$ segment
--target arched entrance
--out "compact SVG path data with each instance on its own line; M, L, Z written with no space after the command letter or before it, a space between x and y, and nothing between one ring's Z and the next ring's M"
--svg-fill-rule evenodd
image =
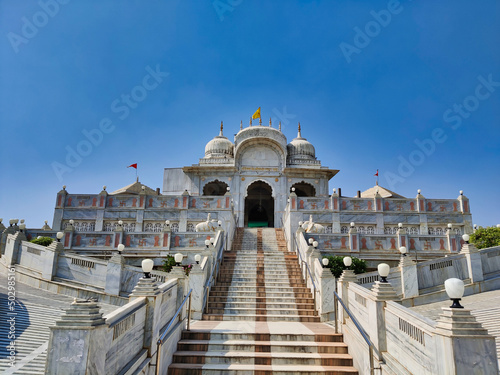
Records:
M256 181L249 185L247 191L247 195L245 199L244 225L250 227L274 227L274 199L272 196L272 189L270 185L262 181Z

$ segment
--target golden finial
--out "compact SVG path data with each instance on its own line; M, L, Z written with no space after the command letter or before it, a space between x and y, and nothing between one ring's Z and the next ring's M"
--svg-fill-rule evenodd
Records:
M260 116L259 119L259 125L262 126L262 120Z
M223 136L223 121L221 121L220 132L220 136Z
M281 121L279 121L279 131L281 131Z
M269 127L272 127L272 121L270 116L269 123Z
M243 128L242 119L240 122L240 130L244 129Z
M252 125L252 117L250 117L250 122L249 123L251 127Z
M298 126L298 136L296 137L301 138L301 126L299 121Z

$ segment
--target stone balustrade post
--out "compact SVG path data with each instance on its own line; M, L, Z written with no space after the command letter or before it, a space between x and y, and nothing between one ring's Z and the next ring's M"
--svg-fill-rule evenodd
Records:
M106 276L105 293L119 296L121 288L121 283L123 271L125 264L125 259L122 255L118 253L114 255L109 260L107 265Z
M467 262L467 267L470 280L471 278L471 283L475 283L484 280L484 275L483 275L481 255L478 249L472 244L464 243L460 254L464 254Z
M21 247L21 242L26 240L26 235L22 232L18 231L13 234L7 235L5 247L5 263L7 267L14 265L18 260L18 254Z
M371 290L374 298L374 303L369 303L368 310L369 321L373 323L369 325L368 333L371 340L377 349L379 353L387 351L386 323L385 316L385 311L386 301L397 299L397 296L391 284L387 282L376 281ZM378 360L383 360L379 358L376 352L375 355Z
M50 337L48 346L50 349L47 354L45 374L99 375L105 373L105 366L106 354L108 350L108 344L106 341L106 325L97 303L93 301L79 301L75 300L57 322L55 326L50 327Z
M419 290L417 270L417 266L415 262L408 256L402 256L399 265L401 276L401 286L403 298L410 298L415 297L419 295Z
M357 231L356 227L352 226L349 230L349 237L350 251L352 252L359 253L359 235Z
M335 307L334 299L335 285L336 281L330 269L326 267L321 269L322 270L319 276L319 280L320 296L321 296L319 309L321 322L331 321L335 319ZM317 258L316 260L318 263L319 261Z
M142 297L146 297L146 315L144 333L144 346L148 351L149 356L152 356L156 349L156 345L161 327L159 326L161 309L162 296L159 289L159 285L154 276L148 278L144 277L140 278L136 286L133 290L129 298L129 302Z
M44 262L42 270L42 278L48 280L52 280L55 275L56 275L57 269L58 258L60 254L64 252L64 247L62 243L56 240L46 247L46 253L44 257Z
M440 359L441 373L446 374L468 374L497 375L499 371L495 340L495 337L490 335L474 317L469 309L453 308L443 308L438 320L435 333L438 340L436 347L438 351L437 358Z
M199 264L194 264L191 270L187 279L187 291L192 289L191 300L191 318L197 320L201 320L203 312L203 307L204 288L206 281L204 277L205 275Z
M349 298L348 294L349 284L351 282L357 283L357 278L353 271L349 269L345 269L341 275L338 280L338 292L339 296L343 301L349 309ZM339 308L338 315L338 321L345 325L345 319L346 314L343 308ZM338 309L338 306L334 307Z

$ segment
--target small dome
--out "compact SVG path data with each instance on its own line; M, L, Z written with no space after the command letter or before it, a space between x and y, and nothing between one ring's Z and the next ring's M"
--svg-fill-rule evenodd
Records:
M315 149L313 145L301 136L301 131L300 124L299 122L298 133L297 138L293 139L287 146L288 159L299 159L314 160L316 159L315 154Z
M234 147L233 143L224 136L223 135L223 125L221 121L221 127L220 134L210 141L207 144L205 148L205 158L234 158Z

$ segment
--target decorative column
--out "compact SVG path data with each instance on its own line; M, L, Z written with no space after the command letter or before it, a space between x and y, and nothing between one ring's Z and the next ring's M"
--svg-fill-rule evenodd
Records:
M66 190L66 185L63 185L62 190L60 190L57 194L55 207L54 214L53 223L52 225L55 231L61 230L61 224L63 216L66 199L68 193Z
M106 338L106 325L99 307L95 301L83 301L75 300L57 322L55 326L50 326L50 337L48 347L47 358L45 374L70 374L74 375L105 374L105 366L106 354L109 348Z
M356 228L355 227L355 223L351 221L351 226L349 232L349 237L350 251L353 252L359 252L359 235Z
M74 220L71 219L68 224L64 230L64 236L63 238L64 244L63 244L65 249L71 249L73 240L73 237L75 229L73 223L74 225Z
M428 232L427 215L425 214L426 210L426 204L425 197L421 194L421 190L419 189L418 188L417 193L416 199L417 211L421 214L419 215L420 221L420 234L424 234L424 235L428 234Z
M116 248L117 248L119 244L123 244L124 236L123 221L121 220L118 221L118 227L117 225L114 229L114 242L112 246Z
M330 208L331 207L333 212L332 217L332 233L340 233L341 231L340 214L340 206L339 195L336 190L337 189L333 188L333 192L331 196Z
M104 213L107 206L107 200L108 194L106 190L106 186L103 186L102 190L98 195L98 203L96 211L96 218L95 231L101 231L103 230L104 222Z
M170 221L166 219L165 224L163 230L163 240L162 244L163 250L167 250L167 252L170 248L171 242L171 232ZM162 256L164 256L168 255L168 251L166 254L162 254Z
M457 235L453 234L452 228L452 224L450 222L448 225L447 233L446 231L448 250L452 253L456 253L458 250L458 248Z
M180 209L179 226L179 232L186 232L187 230L188 211L189 201L189 194L187 190L184 190L184 191L181 196L181 201L179 209Z
M406 228L404 228L402 223L398 223L397 237L398 243L398 248L403 247L407 247L408 241L407 232Z

